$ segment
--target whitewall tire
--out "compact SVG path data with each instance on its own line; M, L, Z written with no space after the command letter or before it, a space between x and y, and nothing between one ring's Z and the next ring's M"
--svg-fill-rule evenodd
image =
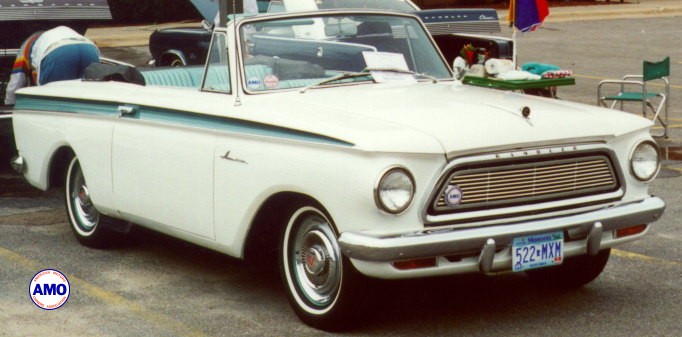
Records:
M279 258L281 275L289 301L299 318L307 324L320 329L333 331L349 327L352 313L355 293L351 290L356 288L358 275L348 259L342 256L337 240L337 234L329 217L315 206L303 205L288 213L286 226L282 236Z
M104 222L114 223L118 221L100 213L93 204L88 187L77 157L73 157L70 162L66 171L64 192L66 212L69 224L77 240L83 245L94 248L104 248L111 245L117 233L113 232L103 224Z

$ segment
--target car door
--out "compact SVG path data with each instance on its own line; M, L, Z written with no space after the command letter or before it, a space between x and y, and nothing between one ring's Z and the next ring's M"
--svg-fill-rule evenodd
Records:
M213 174L215 138L215 132L209 128L199 127L200 117L195 118L186 112L144 107L123 106L120 108L130 112L116 123L113 135L112 164L114 193L117 207L120 213L132 221L152 227L162 225L210 239L214 239L213 220Z
M215 240L214 224L215 172L217 134L226 127L223 115L226 107L235 106L235 99L231 94L231 79L226 57L226 36L224 32L216 32L210 48L207 65L202 77L201 90L191 91L168 89L163 91L163 97L154 96L154 101L160 103L153 107L124 104L119 107L122 116L117 123L113 134L112 164L114 193L119 212L127 218L152 227L161 225ZM147 93L143 90L139 94L141 101L149 101L148 97L158 94L158 90ZM206 113L189 112L197 107L199 101ZM183 72L185 68L178 68L173 71Z

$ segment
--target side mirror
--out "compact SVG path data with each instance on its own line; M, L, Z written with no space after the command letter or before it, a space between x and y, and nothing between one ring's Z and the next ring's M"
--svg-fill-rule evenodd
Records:
M453 76L456 80L460 80L463 79L466 74L467 70L467 64L465 60L461 57L457 56L453 62Z

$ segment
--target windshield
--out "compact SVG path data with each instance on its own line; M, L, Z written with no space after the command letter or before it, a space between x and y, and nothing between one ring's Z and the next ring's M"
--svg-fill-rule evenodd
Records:
M317 83L332 84L340 83L326 80L347 73L354 73L372 69L395 70L405 76L413 77L403 73L412 72L441 79L452 77L450 72L425 31L415 18L396 15L372 14L342 15L312 16L265 20L241 25L240 32L243 43L243 63L245 70L246 87L248 91L263 91L306 87ZM342 82L377 81L378 76L341 76ZM424 76L414 76L415 80L422 80Z

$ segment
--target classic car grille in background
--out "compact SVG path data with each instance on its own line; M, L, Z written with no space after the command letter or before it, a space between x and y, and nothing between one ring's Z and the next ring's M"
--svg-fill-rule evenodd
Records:
M484 32L497 33L501 32L501 28L497 12L493 9L437 9L435 10L423 10L415 13L420 17L429 31L433 35L445 35L461 33L480 33Z
M79 19L88 20L109 20L113 18L105 0L97 0L95 1L86 1L85 4L73 5L68 5L68 1L59 1L59 4L40 6L35 5L25 6L0 6L0 21L40 20L45 20L49 18L51 20L75 20Z
M459 23L455 24L449 23L431 23L425 24L429 32L433 35L446 35L456 33L471 33L471 34L483 32L499 32L501 31L499 23L472 22L470 23Z
M433 202L430 213L441 214L532 204L611 192L620 188L616 174L608 157L603 154L593 154L588 156L534 161L506 162L501 164L493 163L488 165L470 166L455 169L448 174ZM445 203L445 192L452 186L457 186L461 191L461 199L459 204L451 207Z

